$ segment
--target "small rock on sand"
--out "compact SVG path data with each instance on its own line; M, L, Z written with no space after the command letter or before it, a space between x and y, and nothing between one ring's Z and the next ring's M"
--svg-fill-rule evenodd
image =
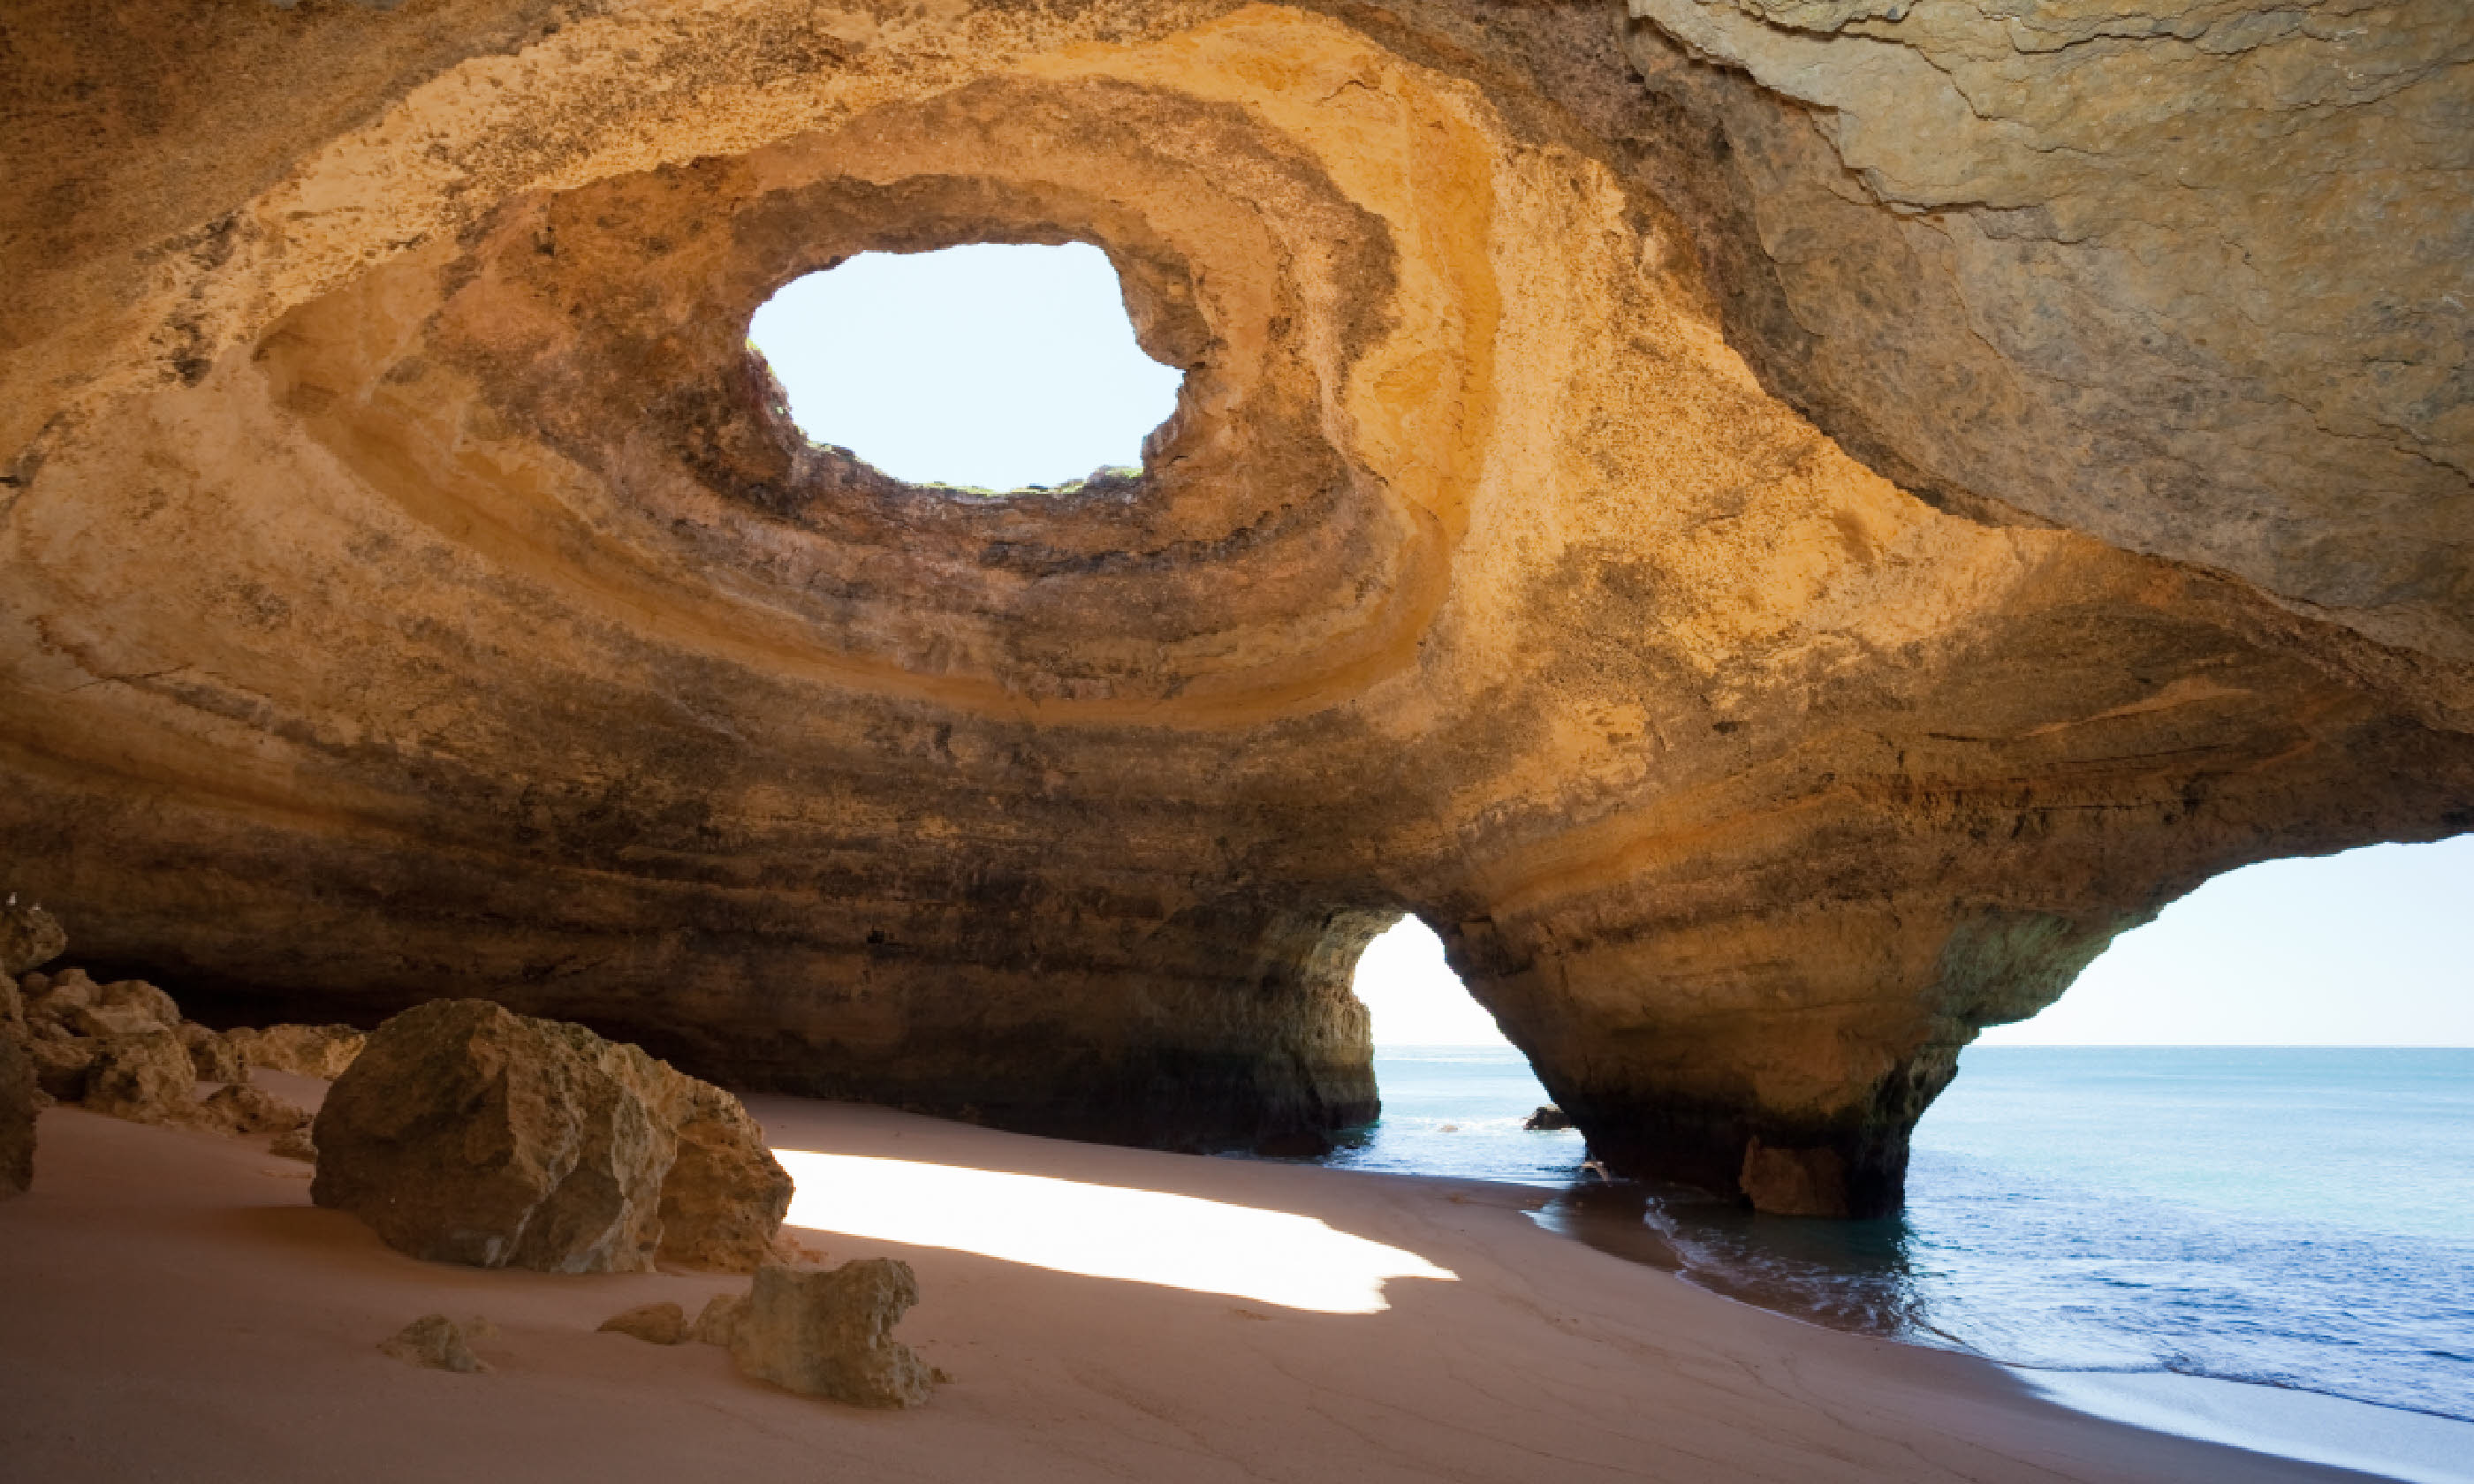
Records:
M617 1332L654 1344L668 1346L682 1343L690 1337L690 1328L683 1309L678 1304L665 1301L633 1307L610 1318L597 1327L600 1331Z
M223 1087L198 1104L199 1113L208 1124L240 1135L287 1134L307 1128L312 1118L307 1111L244 1081Z
M931 1370L912 1350L890 1337L893 1325L917 1300L916 1280L909 1265L893 1258L858 1259L831 1271L801 1271L774 1264L759 1269L730 1347L740 1372L799 1393L872 1407L912 1407L930 1399Z
M442 1314L429 1314L416 1320L377 1347L381 1352L411 1365L466 1374L483 1373L489 1369L471 1350L466 1328Z
M278 1136L269 1146L269 1153L276 1157L315 1164L318 1157L311 1127L306 1124Z

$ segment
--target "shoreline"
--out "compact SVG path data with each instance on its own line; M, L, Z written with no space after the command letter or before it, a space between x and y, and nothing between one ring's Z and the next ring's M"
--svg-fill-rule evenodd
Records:
M2332 1480L2361 1475L2109 1422L2056 1403L2018 1374L1980 1358L1825 1329L1671 1281L1539 1228L1523 1212L1538 1192L1477 1182L1211 1160L1009 1135L872 1108L758 1096L748 1106L783 1151L930 1181L1013 1180L1064 1200L1063 1262L1102 1265L1108 1221L1148 1223L1131 1250L1203 1259L1203 1273L1110 1276L982 1255L966 1244L1033 1239L1045 1215L1013 1202L950 1246L801 1229L832 1260L891 1255L913 1264L924 1295L900 1335L958 1378L916 1413L872 1414L792 1397L738 1377L718 1350L656 1347L594 1328L618 1309L668 1298L691 1308L746 1280L673 1273L568 1277L424 1264L387 1250L352 1219L308 1206L305 1174L249 1141L127 1124L67 1108L45 1112L36 1190L0 1208L0 1394L10 1398L0 1438L30 1477L428 1478L452 1469L492 1476L666 1480L732 1472L913 1480L1054 1479L1535 1480L1543 1469L1565 1480ZM430 1311L491 1318L484 1377L414 1371L376 1353L376 1341ZM1252 1267L1222 1270L1169 1219L1225 1225ZM850 1218L919 1220L930 1203L883 1204ZM1073 1227L1076 1200L1097 1219Z

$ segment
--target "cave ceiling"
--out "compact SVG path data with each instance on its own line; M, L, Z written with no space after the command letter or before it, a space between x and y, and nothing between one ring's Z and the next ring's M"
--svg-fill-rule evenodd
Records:
M0 308L0 862L63 916L84 957L142 971L230 1015L364 1019L448 993L585 1020L731 1084L874 1098L1060 1133L1201 1146L1346 1126L1375 1098L1348 967L1374 930L1414 910L1605 1156L1800 1211L1895 1204L1909 1125L1976 1029L2046 1004L2111 937L2214 873L2255 859L2474 828L2474 371L2468 371L2474 30L2451 4L2045 6L1813 0L1360 4L542 4L512 0L104 5L12 6ZM988 242L1096 244L1115 262L1141 345L1186 379L1136 478L995 498L905 485L798 435L745 330L775 288L856 253Z

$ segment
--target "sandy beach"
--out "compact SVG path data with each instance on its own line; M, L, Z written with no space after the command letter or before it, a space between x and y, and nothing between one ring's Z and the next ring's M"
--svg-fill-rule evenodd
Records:
M910 1241L801 1230L830 1259L896 1255L915 1266L924 1297L900 1332L953 1378L923 1410L885 1415L805 1400L739 1377L719 1349L654 1346L594 1328L623 1307L667 1298L692 1308L745 1281L707 1275L555 1276L427 1265L387 1250L352 1218L309 1205L307 1170L243 1141L56 1109L43 1113L40 1175L31 1194L0 1208L0 1436L12 1478L56 1480L859 1478L872 1480L2303 1480L2355 1475L2097 1421L2040 1400L2010 1372L1969 1358L1823 1330L1741 1306L1540 1230L1521 1210L1537 1194L1511 1187L1167 1155L1020 1137L869 1108L760 1097L750 1105L809 1185L793 1222L906 1226ZM378 1353L377 1341L432 1310L493 1321L481 1376L415 1370ZM942 1220L941 1238L1103 1270L1152 1262L1144 1278L1067 1272L921 1241ZM995 1189L1004 1209L936 1212L939 1190L983 1200ZM837 1167L851 1176L841 1214L816 1181ZM889 1189L909 1191L914 1209L866 1211Z

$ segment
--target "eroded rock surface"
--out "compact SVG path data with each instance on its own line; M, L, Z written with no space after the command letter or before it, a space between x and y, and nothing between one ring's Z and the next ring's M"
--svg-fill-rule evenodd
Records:
M2211 874L2255 859L2474 829L2474 502L2469 502L2467 18L2442 0L2323 7L1642 0L1621 5L958 4L921 11L766 0L682 15L596 4L134 8L15 5L0 302L0 842L102 962L173 988L209 1021L373 1019L447 992L589 1023L729 1086L875 1099L1044 1132L1170 1144L1301 1146L1376 1109L1353 958L1400 911L1418 911L1608 1164L1806 1209L1895 1206L1910 1128L1977 1030L2045 1005L2115 936ZM778 284L860 251L1076 239L1108 251L1144 347L1186 377L1139 479L992 500L904 486L789 429L744 330ZM40 1076L88 1075L36 1041ZM285 108L246 81L281 65Z
M758 1137L752 1122L729 1123L718 1103L728 1095L699 1086L634 1046L610 1042L580 1026L521 1017L480 1000L440 1000L385 1021L328 1094L315 1120L315 1203L354 1213L396 1249L431 1260L555 1272L625 1272L650 1269L656 1257L752 1268L744 1245L768 1241L788 1203L788 1179L763 1147L725 1149L729 1134ZM676 1171L684 1187L673 1204L665 1185ZM666 1238L665 1211L681 1222L677 1238ZM694 1141L682 1140L681 1129L700 1125Z
M237 1027L225 1034L225 1041L246 1065L330 1081L344 1075L368 1041L365 1034L350 1025L283 1023L263 1027Z
M740 1373L799 1393L868 1407L907 1408L923 1404L931 1396L932 1371L909 1347L890 1337L894 1325L918 1300L916 1279L907 1263L887 1258L856 1259L832 1270L805 1270L775 1264L758 1269L746 1304L732 1326L729 1349Z
M418 1319L377 1346L381 1352L410 1365L463 1374L481 1374L491 1369L471 1349L469 1328L442 1314L430 1314Z
M8 973L0 973L0 1199L27 1190L33 1181L37 1112L42 1095L30 1047L31 1039L16 981Z
M629 1308L602 1323L598 1330L620 1333L650 1343L667 1346L681 1344L691 1337L691 1327L681 1306L673 1302L665 1301Z

